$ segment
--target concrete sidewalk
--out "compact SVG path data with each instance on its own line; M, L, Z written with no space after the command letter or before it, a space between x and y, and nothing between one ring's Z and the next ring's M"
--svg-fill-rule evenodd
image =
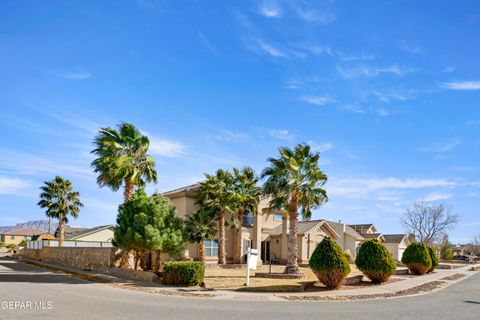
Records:
M277 301L294 300L341 300L376 299L384 297L409 296L430 293L444 288L454 283L464 280L478 271L470 271L472 265L464 266L454 269L439 269L431 274L420 276L391 276L399 280L390 283L384 284L345 290L331 290L304 292L288 292L274 293L250 292L219 290L204 290L199 288L167 286L156 282L147 282L125 279L114 275L82 270L67 266L31 260L23 260L25 262L50 269L61 271L75 275L86 277L90 280L117 286L124 289L137 290L152 293L171 295L206 298L217 300ZM422 286L427 286L433 282L440 285L434 288L418 292L415 292L415 288ZM444 279L447 277L458 275L463 275L456 279Z

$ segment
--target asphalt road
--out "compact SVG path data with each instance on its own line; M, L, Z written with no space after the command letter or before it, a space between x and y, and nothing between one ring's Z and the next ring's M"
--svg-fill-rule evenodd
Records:
M0 257L0 319L96 319L220 319L224 320L243 319L288 319L292 320L307 319L332 319L336 320L349 319L361 320L366 319L437 319L455 320L480 318L480 273L436 293L414 297L372 301L344 302L271 302L249 301L223 301L207 299L162 296L158 294L145 293L110 287L68 277L37 267Z

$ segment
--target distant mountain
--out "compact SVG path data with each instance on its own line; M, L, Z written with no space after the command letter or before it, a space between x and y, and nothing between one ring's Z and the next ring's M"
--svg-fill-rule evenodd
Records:
M31 229L40 230L46 232L48 232L48 220L38 220L34 221L30 221L23 223L19 223L13 226L0 226L0 233L2 233L20 229ZM51 233L54 233L58 225L58 222L52 219L51 224Z

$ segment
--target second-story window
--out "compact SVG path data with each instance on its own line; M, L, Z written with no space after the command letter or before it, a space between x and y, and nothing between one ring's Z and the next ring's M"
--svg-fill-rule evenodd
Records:
M246 211L245 213L244 211L242 225L247 226L252 226L253 224L253 213L248 211Z

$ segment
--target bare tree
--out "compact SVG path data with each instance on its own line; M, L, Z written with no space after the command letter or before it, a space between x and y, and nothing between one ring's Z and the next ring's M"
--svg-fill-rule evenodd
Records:
M440 239L447 231L452 229L458 221L459 217L458 215L452 212L452 208L442 203L430 203L420 200L415 203L412 208L407 209L402 219L403 224L409 233L413 234L419 242L426 243L432 243Z
M479 233L475 235L474 235L471 240L471 253L476 254L480 254L480 233Z

